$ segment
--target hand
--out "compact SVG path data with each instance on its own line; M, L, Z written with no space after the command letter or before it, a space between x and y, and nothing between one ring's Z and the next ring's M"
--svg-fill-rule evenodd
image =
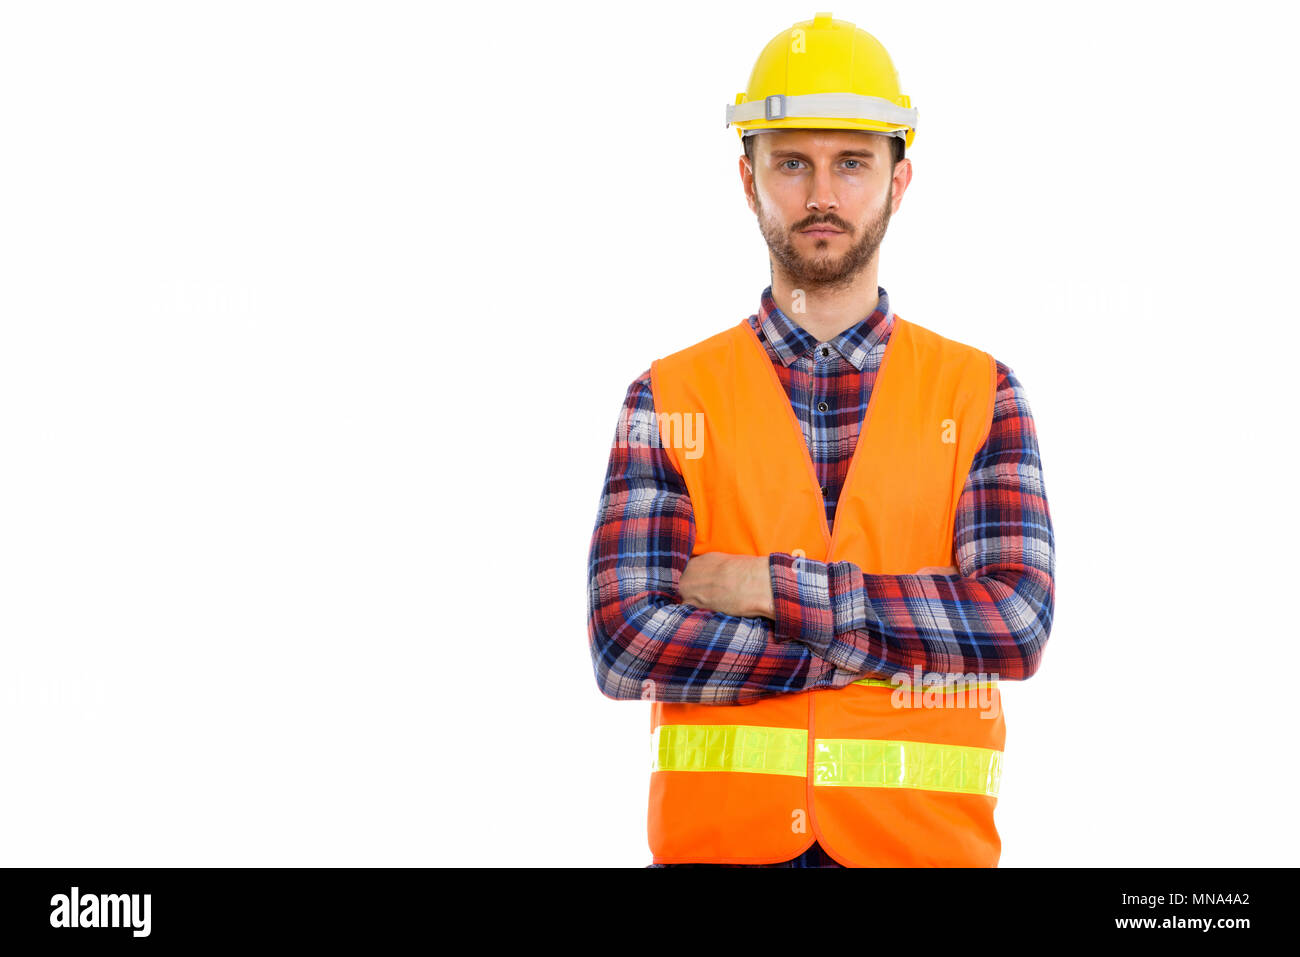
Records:
M917 570L916 574L931 574L954 575L960 575L959 568L951 566L927 566Z
M682 602L701 608L738 617L774 617L775 613L768 557L709 552L692 557L683 571L679 585Z

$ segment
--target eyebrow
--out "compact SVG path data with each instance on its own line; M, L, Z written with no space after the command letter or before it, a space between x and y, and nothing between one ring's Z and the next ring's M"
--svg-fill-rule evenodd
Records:
M853 157L876 158L875 152L867 149L854 149L850 150L842 150L836 155L839 157ZM807 155L795 150L779 149L777 150L772 150L769 155L773 157L781 156L784 157L796 157L804 159L810 159Z

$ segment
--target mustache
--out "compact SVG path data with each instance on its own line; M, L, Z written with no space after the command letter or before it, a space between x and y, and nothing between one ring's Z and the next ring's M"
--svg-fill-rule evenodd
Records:
M850 225L838 217L833 215L825 217L812 217L801 221L795 224L792 228L793 231L801 231L817 225L828 225L848 233L852 232Z

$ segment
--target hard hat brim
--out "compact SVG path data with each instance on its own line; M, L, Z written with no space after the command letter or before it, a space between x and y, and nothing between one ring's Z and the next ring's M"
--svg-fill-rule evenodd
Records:
M742 140L745 136L762 132L787 129L806 129L843 130L867 132L902 136L905 141L905 147L910 147L915 131L909 127L873 120L787 117L779 120L758 120L733 124Z

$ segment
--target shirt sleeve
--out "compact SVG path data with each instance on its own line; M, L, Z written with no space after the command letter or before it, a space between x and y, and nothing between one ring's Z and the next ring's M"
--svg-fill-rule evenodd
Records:
M994 414L987 440L975 457L956 512L953 541L959 575L869 575L849 561L825 563L775 552L769 558L775 604L775 635L777 642L803 645L841 669L887 677L899 671L996 674L998 679L1025 679L1037 672L1050 631L1054 606L1054 538L1033 420L1022 386L1009 368L999 362Z
M679 581L694 548L696 530L690 495L679 472L660 442L648 369L627 391L611 451L588 559L588 638L596 681L604 696L621 700L638 699L709 704L740 704L770 696L845 685L860 675L842 671L801 643L774 641L771 619L730 616L680 602Z

